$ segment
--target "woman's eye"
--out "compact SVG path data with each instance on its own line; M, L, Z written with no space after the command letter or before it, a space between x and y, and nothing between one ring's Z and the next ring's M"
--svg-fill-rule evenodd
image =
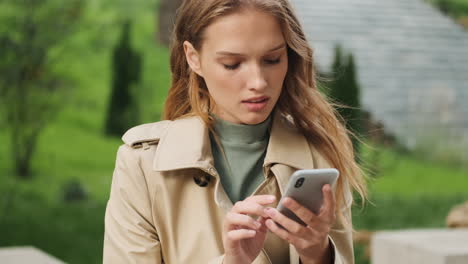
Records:
M230 70L235 70L240 64L238 63L236 64L228 65L224 64L225 69Z
M238 63L234 64L223 64L224 68L228 70L234 70L238 68L240 64L241 63ZM265 59L265 63L269 65L272 65L280 63L281 59L281 57L280 57L276 59Z
M276 64L280 63L280 58L276 58L278 59L276 59L272 60L268 59L264 61L268 64Z

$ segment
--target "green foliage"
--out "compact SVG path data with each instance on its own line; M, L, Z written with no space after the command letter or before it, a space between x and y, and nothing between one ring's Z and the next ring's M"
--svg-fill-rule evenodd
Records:
M372 204L369 203L364 209L356 208L353 211L353 225L358 230L362 229L371 230L386 230L420 228L443 228L446 224L445 220L450 210L456 205L463 203L468 197L468 192L464 194L454 194L445 196L429 195L416 195L411 198L392 195L374 194L371 198Z
M121 140L109 139L101 136L105 117L111 74L109 62L112 55L112 45L118 40L120 28L118 23L120 10L116 10L115 4L106 5L101 1L92 1L86 8L84 15L86 19L81 26L82 30L68 39L66 47L61 46L52 52L61 58L57 62L57 68L61 69L72 78L76 88L69 95L65 100L66 104L56 114L54 121L47 126L38 140L37 154L31 162L38 179L31 179L32 184L45 195L56 197L63 179L78 176L90 191L101 199L105 199L115 157L115 151ZM144 60L142 86L144 90L144 101L143 122L158 121L160 109L169 84L169 70L167 49L155 46L153 41L154 33L154 2L132 1L131 7L140 10L138 18L134 22L134 46L143 52L148 60ZM5 176L13 173L11 156L8 151L10 140L5 130L0 130L0 173L2 184Z
M81 184L79 180L75 179L70 179L63 187L63 200L66 202L73 202L77 201L86 200L88 195L82 184Z
M31 175L30 162L35 151L38 138L43 129L51 120L62 104L64 95L71 86L70 79L56 66L52 51L58 47L75 32L85 4L84 0L71 0L65 5L59 0L5 0L0 3L1 10L0 15L0 75L0 113L4 115L11 137L12 146L11 151L14 158L16 174L22 177L27 177Z
M65 101L66 103L56 115L52 122L46 127L38 140L36 154L32 159L31 164L36 176L27 182L13 182L28 191L38 193L48 201L62 199L62 186L71 178L77 178L89 192L89 196L101 201L107 199L117 146L123 143L120 139L104 137L103 132L110 91L109 84L112 80L110 64L113 46L118 41L120 31L119 14L125 12L123 3L121 11L115 4L105 4L100 0L92 2L86 7L84 29L67 41L67 48L60 48L60 60L58 66L72 78L76 88ZM170 81L169 56L166 48L155 45L154 40L155 21L154 14L154 2L142 1L132 1L129 5L138 10L138 17L133 18L133 46L143 54L145 58L142 67L141 96L141 122L154 122L159 120L160 114ZM0 186L10 182L14 172L9 135L3 128L0 132Z
M458 18L462 16L468 16L468 0L426 0L438 7L442 12L455 18Z
M461 166L455 166L451 164L443 164L430 161L422 158L416 153L409 153L387 148L380 146L375 146L363 145L361 154L368 168L374 176L371 180L370 185L371 193L386 195L394 195L409 198L431 195L438 196L446 196L468 194L467 188L468 180L468 171Z
M344 55L340 46L339 45L335 47L335 58L332 67L332 81L329 93L329 97L337 103L337 110L344 119L347 128L358 136L362 135L362 114L360 108L360 89L357 82L356 75L356 67L354 62L354 58L352 54ZM353 137L352 140L354 149L357 154L359 151L359 141Z
M113 53L113 71L112 90L107 119L106 124L106 132L108 135L121 136L125 131L139 122L139 113L137 95L137 91L141 76L140 72L141 66L141 55L131 47L131 23L127 22L123 24L121 38Z
M93 201L70 203L53 203L47 202L40 196L33 193L12 190L8 192L0 192L0 238L0 247L17 246L34 246L68 263L102 263L102 252L104 223L105 203Z
M118 41L121 17L133 19L133 36L132 45L144 55L145 59L142 65L141 94L141 110L142 122L157 122L169 84L169 58L167 49L154 44L155 24L155 1L139 0L92 0L84 11L84 21L80 22L81 31L68 38L66 42L51 51L57 63L56 67L70 77L75 87L68 95L63 106L38 139L37 150L31 161L36 176L28 181L21 181L12 176L14 170L9 147L10 137L4 129L0 130L0 247L24 245L33 245L69 263L102 263L102 254L105 204L109 196L110 185L117 147L122 143L120 139L105 137L102 133L110 91L109 84L112 80L110 64L113 45ZM71 203L63 203L63 194L71 179L77 179L87 194L87 200ZM0 14L4 11L0 5Z
M38 151L43 152L42 148L48 149L51 144L60 146L59 148L51 149L45 152L61 151L59 156L70 152L66 146L70 144L70 134L80 138L81 145L73 153L77 152L89 144L84 138L91 138L92 142L100 141L95 145L97 149L103 140L96 140L93 133L102 133L106 110L108 105L109 85L111 78L109 68L112 46L118 39L121 17L130 18L134 21L134 47L143 52L146 59L142 67L142 78L139 97L141 122L155 121L159 119L160 111L169 83L168 50L154 45L154 8L157 2L142 0L128 1L94 0L82 5L79 21L74 21L69 34L65 34L59 42L47 51L48 70L60 79L60 92L40 97L36 94L44 92L36 87L37 81L27 90L32 95L15 105L31 113L28 124L44 124L42 133L37 137ZM11 79L9 64L19 68L21 61L29 61L30 49L26 53L10 48L5 49L0 47L0 92L0 124L10 132L12 131L12 123L7 117L7 107L15 102L6 98L5 92L7 88L16 93ZM24 15L19 7L26 1L2 0L0 4L0 36L7 36L0 41L0 45L6 45L6 37L14 39L21 35L19 29L9 24L19 21ZM23 133L31 133L24 130L19 133L6 133L5 129L0 132L1 147L7 147L9 151L1 153L0 164L9 168L15 161L14 151L19 151L11 137ZM37 159L30 155L31 162L35 175L48 175L52 172L42 172L44 162L42 156ZM57 0L43 0L36 3L50 2L62 11L72 7L72 2L65 2ZM46 33L39 35L43 40L47 34L60 33L53 27L41 28ZM47 19L62 16L51 12L54 10L39 12L36 7L34 12L48 14ZM41 118L32 118L38 115L41 104L45 122L40 122ZM5 59L15 53L23 59ZM26 139L19 143L31 146ZM54 136L50 138L48 131L54 131ZM67 172L75 169L66 167ZM59 158L56 164L61 164ZM15 172L8 172L10 176Z

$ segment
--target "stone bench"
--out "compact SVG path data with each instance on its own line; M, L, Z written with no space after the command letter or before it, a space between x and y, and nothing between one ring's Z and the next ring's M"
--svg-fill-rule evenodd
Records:
M56 258L51 256L34 247L26 246L24 247L10 247L0 248L0 263L5 264L23 264L27 263L42 264L66 264Z
M371 263L374 264L431 264L468 264L468 229L465 228L461 229L440 229L418 230L392 231L376 232L372 238L371 243Z

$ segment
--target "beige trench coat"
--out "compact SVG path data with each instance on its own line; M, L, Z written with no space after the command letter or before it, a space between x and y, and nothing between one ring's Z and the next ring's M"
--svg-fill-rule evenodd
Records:
M223 263L222 229L224 216L232 208L232 203L225 193L214 165L209 138L209 130L197 116L173 121L164 121L138 126L129 130L123 137L124 144L118 150L115 170L113 176L110 197L106 207L103 262L107 264L129 263L148 264L168 263L173 264L196 263L194 264ZM264 163L264 181L253 194L274 194L279 200L290 175L297 169L324 168L329 166L308 142L303 135L297 132L287 120L275 115L270 134L270 138ZM253 264L299 263L299 256L293 247L269 231L264 247ZM343 229L340 223L336 222L329 236L334 249L335 263L352 264L354 261L351 231ZM346 217L350 218L351 194L347 192L344 210Z

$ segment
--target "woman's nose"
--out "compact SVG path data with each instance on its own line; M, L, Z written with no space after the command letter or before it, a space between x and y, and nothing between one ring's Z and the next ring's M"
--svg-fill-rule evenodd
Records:
M254 65L256 66L253 66L248 74L249 77L248 86L250 90L262 91L266 89L267 88L267 84L266 77L262 69L259 65Z

